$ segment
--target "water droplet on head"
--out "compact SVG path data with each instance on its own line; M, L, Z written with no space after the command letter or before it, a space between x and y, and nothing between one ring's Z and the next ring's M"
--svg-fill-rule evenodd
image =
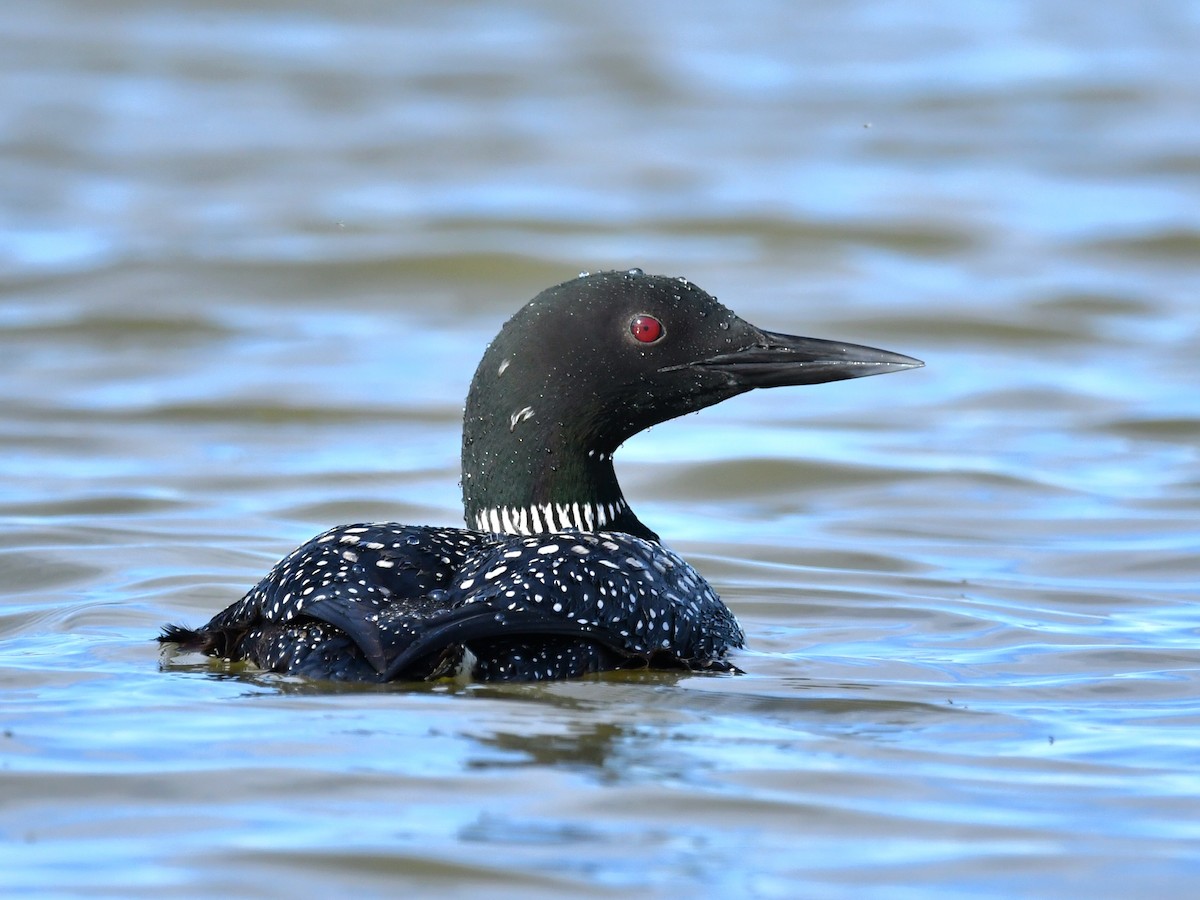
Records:
M589 277L591 273L585 270L579 272L578 277L581 278Z
M729 330L730 326L729 321L723 321L719 323L719 328L722 330Z
M627 274L631 276L638 277L644 275L644 271L641 268L635 267L627 270Z

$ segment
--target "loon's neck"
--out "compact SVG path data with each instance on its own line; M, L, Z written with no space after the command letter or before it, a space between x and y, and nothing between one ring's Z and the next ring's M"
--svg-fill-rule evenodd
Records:
M462 486L466 525L484 531L531 534L570 530L623 532L657 542L660 538L636 517L622 494L613 466L611 450L590 449L580 435L566 435L561 425L540 423L533 414L498 423L479 412L474 417L469 403L464 425Z

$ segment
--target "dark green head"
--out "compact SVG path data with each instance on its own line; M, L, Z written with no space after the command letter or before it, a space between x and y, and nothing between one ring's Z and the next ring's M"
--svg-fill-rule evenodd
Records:
M686 279L646 275L638 270L585 275L543 291L510 319L488 347L472 381L465 409L463 447L463 492L468 525L490 530L535 532L573 528L619 530L654 538L626 507L612 469L611 454L629 437L655 424L706 407L756 387L819 383L922 366L916 359L872 348L766 332L746 322Z

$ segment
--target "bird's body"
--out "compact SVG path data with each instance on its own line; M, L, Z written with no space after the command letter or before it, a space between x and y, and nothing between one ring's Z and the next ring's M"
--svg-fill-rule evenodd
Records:
M252 660L262 668L315 677L370 681L397 678L431 678L456 672L470 647L474 677L488 680L541 680L658 663L677 668L727 669L723 655L743 639L732 615L696 571L669 549L623 533L567 531L521 537L462 529L384 524L340 526L317 537L287 556L244 598L215 617L202 631L220 641L204 649L224 658Z
M543 292L514 316L488 348L472 382L464 418L463 490L468 529L378 523L341 526L316 537L281 560L257 586L198 630L168 625L160 641L227 660L246 660L268 670L324 679L376 682L436 678L464 671L477 680L545 680L636 666L729 672L728 652L744 642L734 616L702 577L636 518L622 495L612 467L612 454L625 439L649 426L757 387L834 380L913 367L920 362L887 351L764 332L746 323L688 281L630 272L586 275Z

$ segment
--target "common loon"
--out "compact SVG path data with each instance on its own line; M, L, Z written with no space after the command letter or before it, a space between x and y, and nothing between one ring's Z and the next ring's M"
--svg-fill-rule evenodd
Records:
M167 649L253 663L263 669L321 679L373 682L430 679L459 674L479 680L539 681L627 667L737 672L726 656L745 639L735 617L701 576L636 517L623 496L613 469L613 453L625 440L650 426L715 404L754 388L820 383L903 370L924 364L908 356L851 344L773 333L752 326L686 279L649 275L635 269L584 275L543 291L513 316L486 350L467 393L462 446L462 491L468 529L374 523L336 526L285 556L249 593L196 630L169 624L158 639Z

